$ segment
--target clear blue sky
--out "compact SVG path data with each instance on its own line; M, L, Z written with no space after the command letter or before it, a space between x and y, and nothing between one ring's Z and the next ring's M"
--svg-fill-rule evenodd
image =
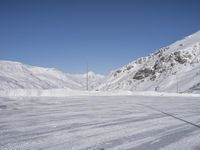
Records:
M65 72L74 73L80 73L85 71L87 61L89 63L90 69L98 73L106 74L111 70L115 69L139 57L144 56L185 36L200 30L200 0L0 0L0 59L18 61L28 64L46 67L55 67Z

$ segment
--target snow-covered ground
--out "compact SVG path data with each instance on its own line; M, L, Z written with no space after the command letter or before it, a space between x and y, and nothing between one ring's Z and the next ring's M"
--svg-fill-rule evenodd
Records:
M102 149L106 150L110 149L115 150L155 150L159 149L170 150L196 150L200 149L200 97L196 96L175 96L165 95L149 96L147 95L139 96L139 94L133 96L129 95L123 96L72 96L56 98L50 97L0 97L0 149L5 150L44 149L57 150L61 149L66 150L98 150Z

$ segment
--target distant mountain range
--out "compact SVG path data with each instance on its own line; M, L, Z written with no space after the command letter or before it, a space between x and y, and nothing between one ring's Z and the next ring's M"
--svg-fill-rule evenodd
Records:
M66 89L85 90L86 88L86 74L78 74L74 75L70 74L66 74L56 69L52 68L45 68L32 66L23 64L18 62L6 61L0 61L0 90L11 89L62 89L62 88ZM89 88L90 90L105 76L99 75L94 74L96 73L91 72L88 73L89 77Z
M160 49L146 57L139 58L120 68L111 72L109 75L105 76L96 74L92 72L89 72L89 90L101 90L105 91L110 90L116 90L147 91L170 92L176 92L181 93L183 92L200 93L200 31L189 36L166 47ZM63 89L86 90L86 74L66 74L56 69L52 68L44 68L27 65L18 62L6 61L0 61L0 90L13 89Z

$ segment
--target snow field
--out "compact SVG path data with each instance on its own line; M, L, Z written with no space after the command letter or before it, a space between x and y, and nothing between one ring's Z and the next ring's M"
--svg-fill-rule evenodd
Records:
M87 150L89 149L94 150L106 149L116 150L155 150L160 149L175 150L180 149L195 150L200 148L199 138L200 140L200 97L178 96L141 96L137 95L131 96L86 96L81 96L55 97L0 97L0 149L3 150L17 149L15 150L32 149L48 149Z

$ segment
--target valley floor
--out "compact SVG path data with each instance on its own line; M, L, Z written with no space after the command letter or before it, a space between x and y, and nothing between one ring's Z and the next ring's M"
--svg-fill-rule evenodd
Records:
M168 150L189 150L191 149L196 150L200 149L200 97L192 97L142 96L75 96L71 97L55 98L39 97L29 98L25 97L17 98L0 98L0 149L5 150L44 149L57 150L61 149L66 150L106 150L110 149L115 150L155 150L159 149Z

